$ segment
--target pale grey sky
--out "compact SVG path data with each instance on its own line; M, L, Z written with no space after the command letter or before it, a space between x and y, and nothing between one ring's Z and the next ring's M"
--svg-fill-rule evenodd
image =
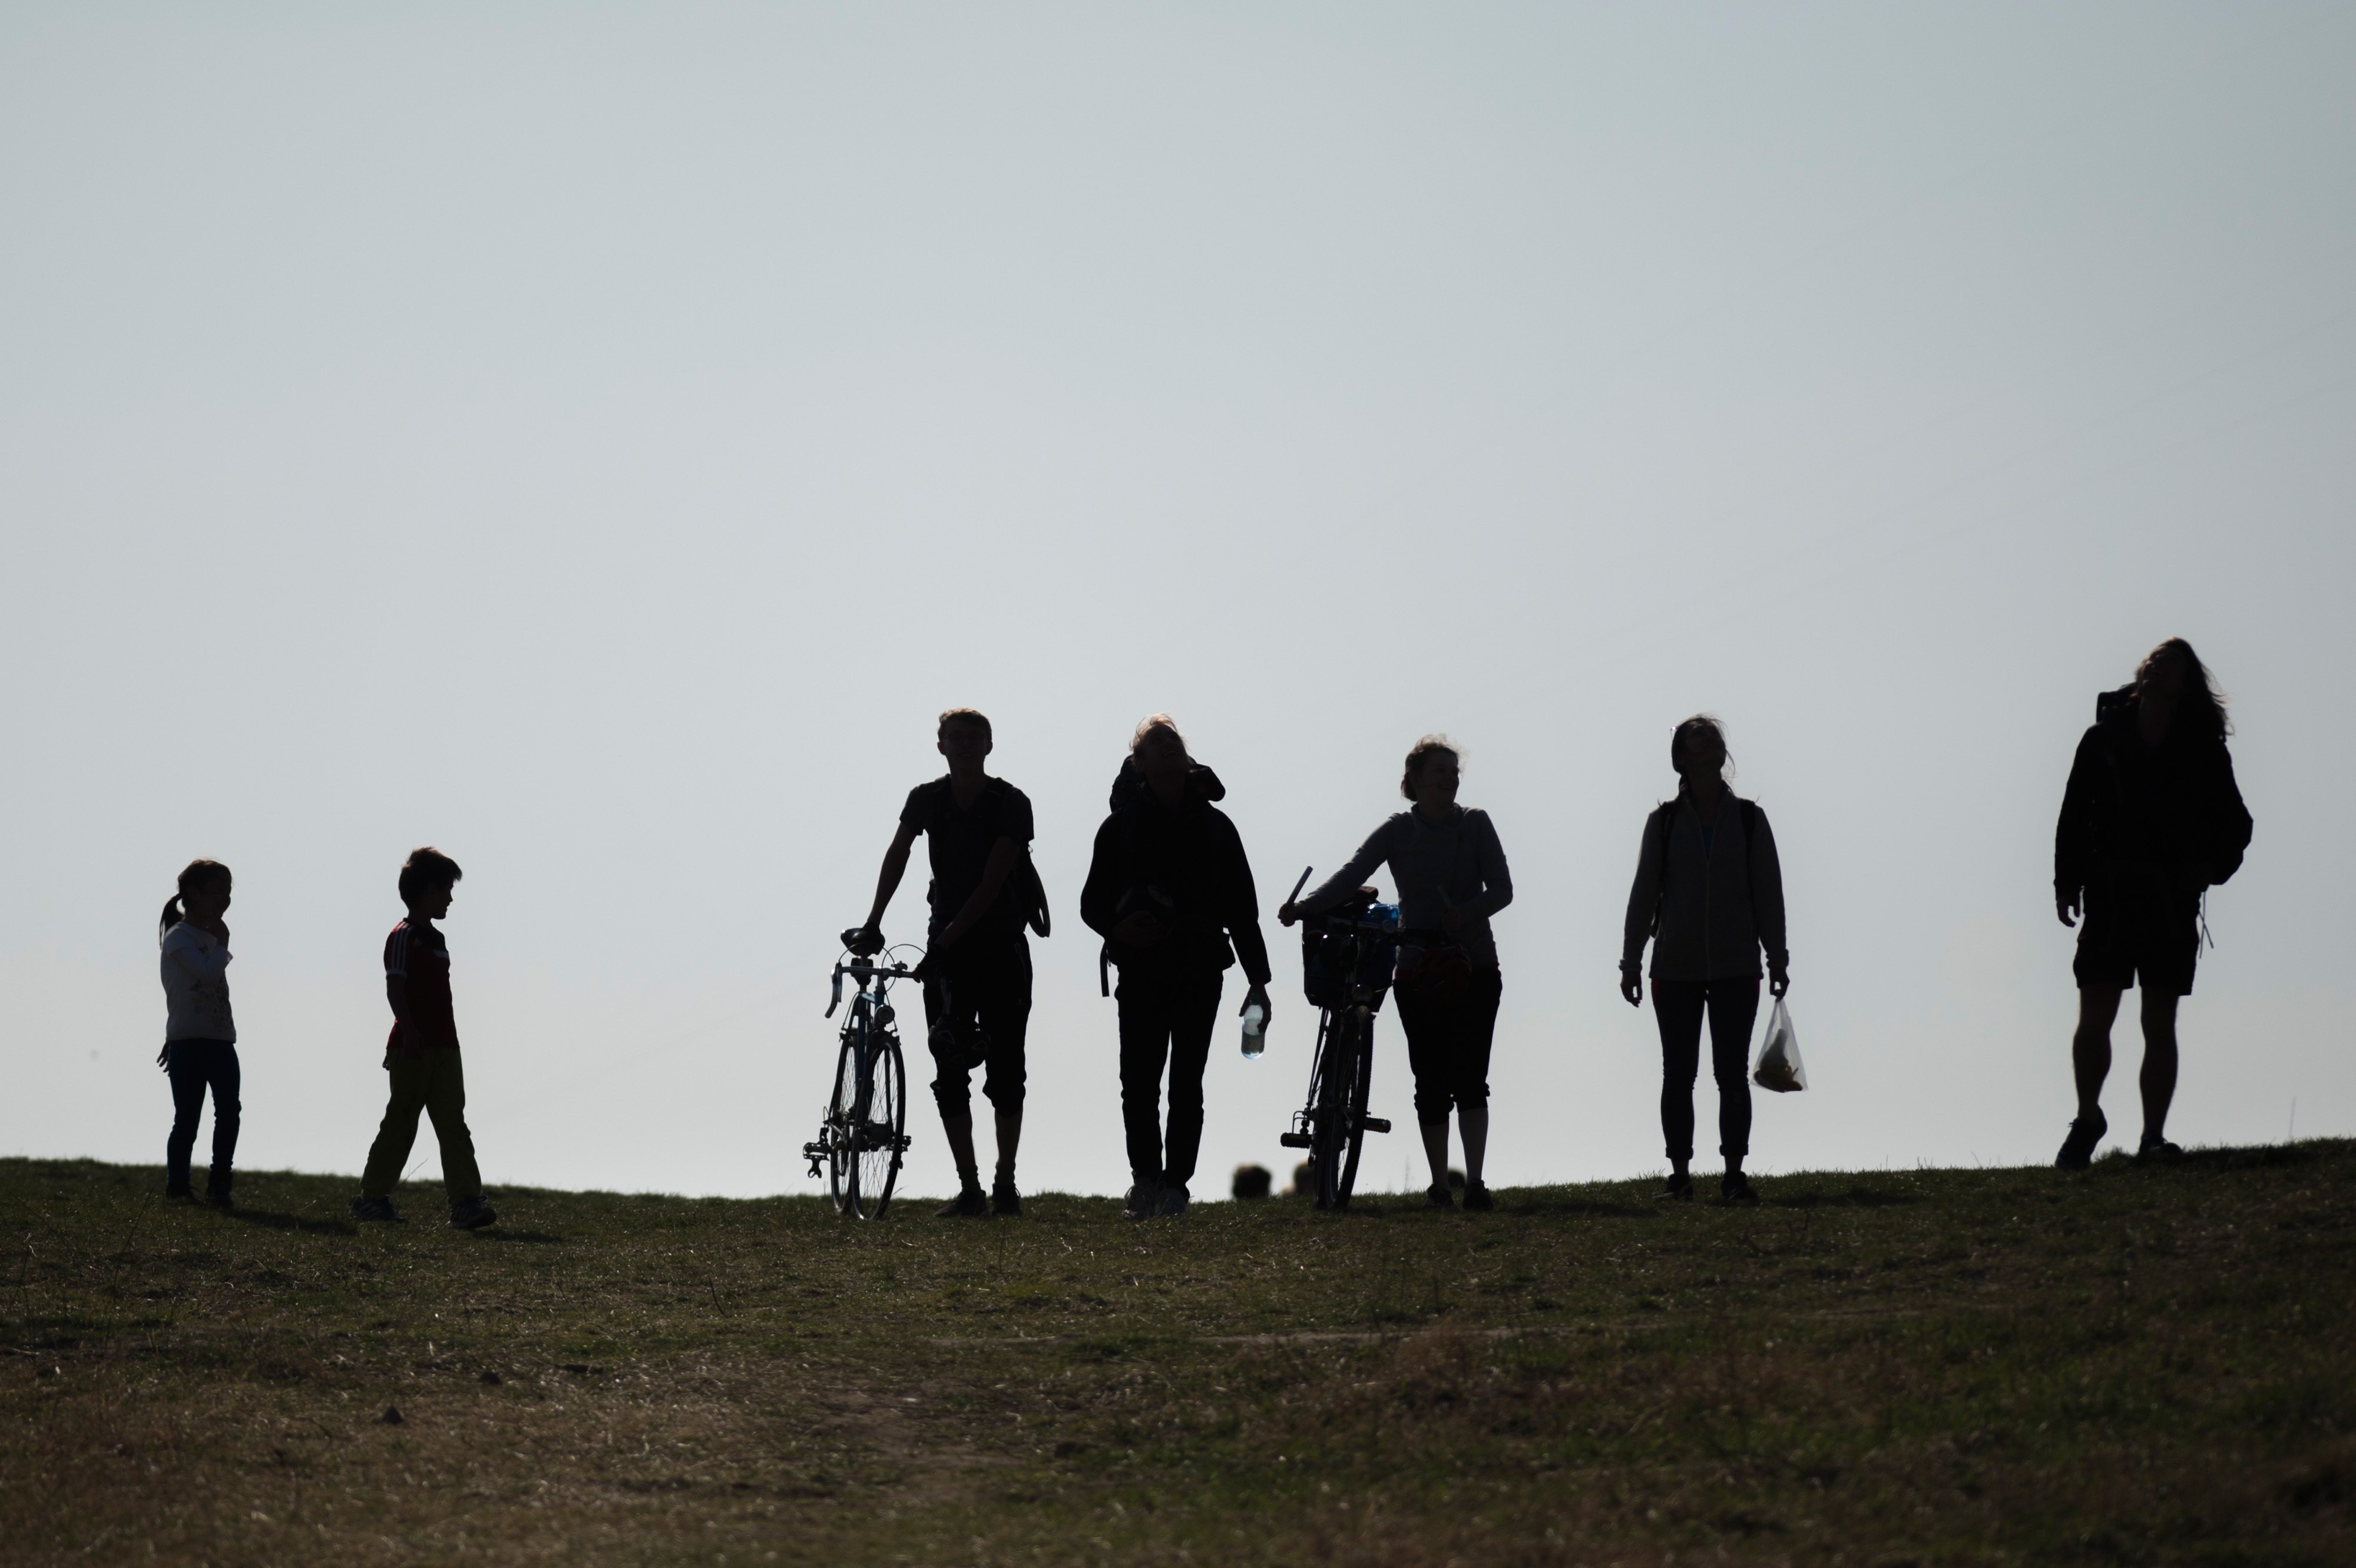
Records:
M0 631L9 666L0 811L16 895L0 910L1 1152L156 1161L168 1123L152 920L189 856L232 864L247 1167L358 1171L381 1104L380 951L404 852L434 842L468 868L449 926L483 1169L501 1184L790 1193L832 1069L824 978L946 705L991 714L1001 771L1032 794L1058 933L1038 949L1026 1185L1105 1192L1123 1185L1113 1020L1075 903L1106 789L1136 718L1168 708L1222 774L1266 899L1344 855L1395 804L1398 758L1419 733L1451 731L1513 860L1492 1175L1505 1185L1657 1168L1654 1024L1613 994L1620 911L1676 718L1715 711L1784 846L1805 1096L1760 1098L1753 1167L2049 1160L2069 1117L2070 939L2050 909L2051 815L2093 699L2163 635L2190 637L2235 698L2237 766L2258 827L2246 870L2213 897L2173 1135L2196 1144L2356 1129L2348 836L2330 828L2352 750L2334 714L2356 465L2356 10L2345 5L1307 6L11 6L0 12ZM1294 946L1269 923L1280 979L1269 1054L1248 1065L1220 1030L1200 1192L1246 1157L1275 1165L1312 1038ZM909 1186L950 1185L937 1123L919 1091ZM1384 1023L1375 1109L1408 1123L1404 1047ZM1398 1133L1370 1155L1373 1183L1394 1187L1412 1151ZM2110 1117L2133 1138L2132 1039ZM917 875L888 929L921 935Z

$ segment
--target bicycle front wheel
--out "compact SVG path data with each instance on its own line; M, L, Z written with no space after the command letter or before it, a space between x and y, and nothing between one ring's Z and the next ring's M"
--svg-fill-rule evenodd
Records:
M1337 1207L1346 1207L1353 1190L1359 1166L1370 1092L1374 1015L1370 1008L1359 1007L1351 1009L1355 1044L1354 1069L1351 1075L1345 1134L1343 1140L1344 1162L1337 1177Z
M858 1112L860 1041L863 1032L863 1020L855 1015L843 1027L834 1089L826 1118L827 1176L830 1196L838 1212L847 1211L852 1196L852 1137Z
M898 1041L888 1032L878 1035L870 1054L870 1071L853 1135L851 1212L860 1219L879 1219L889 1203L903 1157L905 1101L903 1063Z
M1312 1152L1316 1178L1317 1208L1333 1209L1346 1206L1357 1163L1359 1132L1355 1127L1350 1107L1363 1070L1365 1009L1354 1007L1331 1014L1312 1097Z

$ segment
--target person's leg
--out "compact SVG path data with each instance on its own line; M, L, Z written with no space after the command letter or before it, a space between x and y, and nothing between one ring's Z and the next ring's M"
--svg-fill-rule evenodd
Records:
M1160 1092L1162 1068L1169 1053L1172 1020L1166 984L1159 975L1124 973L1116 990L1119 1039L1119 1074L1123 1122L1132 1185L1158 1189L1162 1179L1162 1152L1161 1137Z
M1759 1004L1760 984L1754 978L1713 982L1708 987L1708 1006L1713 1073L1719 1093L1721 1149L1729 1174L1740 1176L1747 1153L1752 1110L1748 1068L1748 1047Z
M167 1047L167 1071L175 1114L166 1146L166 1194L178 1196L189 1191L191 1158L202 1110L205 1084L195 1042L175 1040Z
M428 1069L423 1055L413 1056L396 1050L391 1054L388 1064L389 1102L365 1166L361 1184L363 1197L383 1198L391 1196L407 1165L421 1112L424 1109L429 1083Z
M1501 972L1491 968L1475 971L1469 991L1462 999L1452 1066L1454 1095L1464 1153L1468 1192L1482 1186L1488 1129L1488 1071L1502 991Z
M1662 1043L1664 1062L1660 1110L1667 1156L1677 1177L1687 1175L1692 1155L1695 1121L1693 1092L1698 1071L1700 1038L1705 1005L1705 987L1699 983L1655 980L1653 987L1656 1022Z
M1413 1103L1435 1193L1448 1189L1449 1113L1453 1101L1449 1059L1451 1055L1445 1005L1411 986L1393 989L1398 1014L1406 1038L1414 1087Z
M992 960L987 974L976 976L979 989L978 1024L991 1037L982 1093L993 1105L997 1148L995 1187L1012 1187L1021 1137L1027 1081L1027 1023L1032 1003L1032 970L1027 942L1018 932Z
M2179 1072L2179 1054L2175 1023L2179 997L2147 983L2141 997L2141 1026L2146 1046L2139 1078L2143 1112L2142 1144L2162 1142Z
M480 1198L482 1187L473 1141L463 1114L466 1101L461 1053L455 1049L429 1049L425 1053L429 1074L425 1105L438 1141L447 1199L454 1208Z
M232 1187L234 1156L241 1126L241 1069L234 1044L223 1042L211 1048L205 1074L212 1094L214 1126L207 1196L227 1197Z
M2082 985L2080 1015L2071 1045L2078 1103L2077 1117L2092 1122L2101 1120L2100 1095L2112 1062L2110 1034L2123 994L2123 987L2104 985Z
M943 1004L944 983L955 1011L954 1030L961 1033L971 1022L971 1000L959 974L946 968L943 984L926 984L923 989L928 1047L935 1060L936 1075L930 1086L963 1192L974 1191L980 1186L970 1108L969 1069L944 1055L934 1036L935 1027L952 1015Z
M1187 975L1173 983L1170 1030L1169 1108L1161 1180L1163 1188L1185 1188L1194 1173L1204 1124L1204 1079L1212 1036L1217 1026L1224 978L1223 971Z

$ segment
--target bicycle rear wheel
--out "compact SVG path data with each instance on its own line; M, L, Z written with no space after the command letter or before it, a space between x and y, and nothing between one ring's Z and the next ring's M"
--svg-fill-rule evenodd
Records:
M902 1161L905 1110L905 1078L898 1042L889 1031L877 1034L870 1053L868 1079L852 1128L851 1212L863 1219L880 1219L889 1202Z
M1345 1207L1355 1173L1361 1133L1354 1124L1351 1107L1363 1074L1365 1009L1354 1006L1330 1015L1326 1038L1320 1055L1317 1080L1312 1090L1312 1151L1316 1179L1316 1206L1324 1210Z
M855 1014L843 1026L835 1082L827 1114L824 1133L829 1194L838 1212L847 1211L851 1198L852 1175L852 1133L858 1101L858 1044L863 1030L863 1020Z
M1345 1136L1343 1141L1344 1160L1337 1177L1337 1207L1346 1207L1353 1191L1360 1162L1371 1083L1373 1015L1370 1008L1359 1007L1351 1009L1355 1035L1354 1070L1350 1078Z

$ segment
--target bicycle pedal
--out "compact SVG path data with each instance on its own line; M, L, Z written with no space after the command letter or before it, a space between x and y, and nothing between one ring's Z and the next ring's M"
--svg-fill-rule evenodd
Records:
M1362 1117L1359 1123L1363 1130L1376 1133L1387 1133L1392 1131L1392 1123L1387 1119L1370 1117Z
M1313 1140L1311 1134L1303 1133L1286 1133L1280 1137L1280 1146L1298 1149L1310 1149L1313 1147Z

